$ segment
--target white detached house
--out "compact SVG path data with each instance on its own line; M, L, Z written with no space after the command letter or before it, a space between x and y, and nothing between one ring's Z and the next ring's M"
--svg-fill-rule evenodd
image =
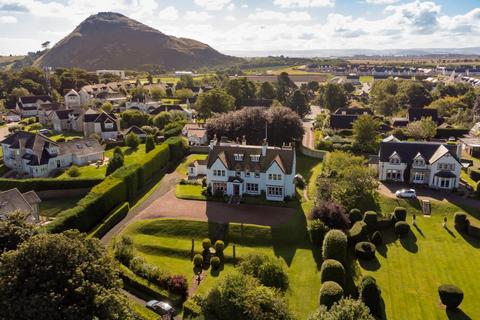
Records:
M205 174L207 181L207 185L211 190L213 194L220 192L229 196L256 195L265 194L267 200L276 201L282 201L286 198L295 196L295 189L294 178L296 170L296 159L295 152L291 146L277 147L270 147L265 143L261 146L247 145L244 138L242 144L227 142L218 143L215 138L210 144L210 151L206 162L197 162L189 171L189 175L200 174Z
M378 168L380 181L392 181L405 182L414 184L425 185L435 189L453 189L458 188L460 177L461 166L460 162L461 154L461 148L456 145L431 142L414 142L400 141L394 137L389 137L381 142L380 147Z

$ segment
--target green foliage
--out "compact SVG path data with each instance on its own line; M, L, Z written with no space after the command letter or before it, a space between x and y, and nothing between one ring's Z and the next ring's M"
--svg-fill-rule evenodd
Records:
M111 229L124 218L125 218L129 211L130 207L128 202L124 202L116 207L112 211L94 230L91 234L92 237L101 238Z
M131 110L127 110L121 114L121 127L124 128L128 128L135 125L136 126L141 127L145 125L148 125L150 116L147 114L141 111L137 110L133 110L129 109Z
M381 291L377 284L375 279L370 276L366 276L362 278L362 279L359 285L359 298L370 310L371 314L379 314L380 310L381 296Z
M49 190L72 189L87 188L91 188L101 182L103 180L97 179L63 179L43 178L21 179L14 179L0 178L0 190L8 190L14 188L18 188L22 192L27 192L31 190L40 191Z
M394 227L395 233L398 236L402 238L402 237L406 237L410 231L410 227L408 223L403 221L398 221L400 222L396 222Z
M29 129L29 131L37 131L43 128L43 125L39 123L35 123L31 125Z
M438 291L440 298L443 304L449 309L456 309L461 304L464 295L462 290L458 287L454 285L446 284L441 284L443 285L439 286Z
M223 90L218 88L216 88L202 93L198 96L195 107L201 117L210 117L214 113L224 113L233 110L234 106L235 98L233 97Z
M67 171L67 175L71 177L76 177L80 176L80 172L79 168L75 165L72 165Z
M323 242L322 253L323 259L332 259L336 260L340 262L344 265L346 264L347 254L347 237L342 231L333 229L327 232Z
M185 301L183 305L183 318L186 319L190 319L194 318L195 319L201 315L202 311L201 306L197 304L197 303L194 299L190 298Z
M405 208L403 207L396 207L394 210L394 217L396 221L406 221L407 212Z
M353 123L353 134L354 144L355 148L364 152L375 152L377 147L378 134L377 133L380 125L379 121L370 115L360 115Z
M266 81L262 83L258 91L258 97L264 99L274 99L276 96L275 88L270 81Z
M203 250L209 250L211 246L211 240L207 238L202 240L202 244Z
M106 103L103 103L101 107L102 111L107 112L105 113L109 113L112 112L113 108L113 107L112 103L108 102L104 102Z
M366 223L363 221L358 221L353 224L353 225L351 229L349 230L348 235L348 240L349 244L356 244L359 242L366 240L368 232L368 228Z
M293 111L297 112L299 116L303 118L310 110L310 109L306 95L300 90L295 90L289 99L287 104Z
M372 236L371 239L371 241L374 245L378 246L382 244L383 243L383 239L382 235L380 231L375 231Z
M363 215L359 209L354 208L352 209L351 209L348 216L351 223L354 224L355 222L363 220Z
M372 211L369 211L365 212L363 220L366 224L369 231L374 231L378 229L378 216L376 212Z
M217 240L214 245L214 246L216 253L223 253L225 246L224 242L221 240Z
M319 310L316 313L309 317L309 320L375 320L375 318L371 315L368 307L363 303L361 301L350 298L342 298L341 300L333 304L333 306L329 310L324 306L320 306Z
M113 246L114 257L118 260L123 264L127 266L129 265L134 256L133 249L133 241L130 237L126 236L121 236L120 240L116 239L114 239Z
M321 245L325 236L329 229L322 221L318 219L314 219L309 222L308 226L307 226L310 239L312 243L313 244L317 245Z
M403 106L407 105L413 108L420 108L425 106L431 103L432 99L429 92L425 87L422 82L413 80L403 80L399 82L397 91L396 98L399 103L399 105Z
M154 137L151 135L147 135L145 142L145 148L147 154L155 148L155 144Z
M197 254L194 256L193 263L195 267L202 267L204 262L203 256L201 254Z
M120 283L115 262L96 239L85 239L84 235L77 232L70 231L60 234L37 234L26 241L16 249L2 254L0 261L0 319L30 319L33 313L37 319L76 319L81 314L82 318L95 319L132 319L133 315L129 309L126 299L120 290Z
M319 94L319 102L321 106L333 112L337 109L346 106L347 102L347 94L342 86L338 84L328 83L320 87Z
M340 300L343 296L344 292L342 288L338 283L331 281L327 281L322 284L322 285L320 289L320 296L319 300L320 304L326 306L328 310L329 309L333 306L334 303L340 301Z
M262 254L249 254L243 259L239 266L239 271L246 275L249 275L259 279L261 284L270 287L274 287L281 290L286 290L288 287L288 276L280 260L278 259L274 259Z
M376 248L374 244L370 242L363 241L358 243L355 246L355 256L359 259L372 260L375 256L375 254Z
M124 157L118 153L116 153L114 152L112 159L110 159L107 165L106 174L106 176L108 176L124 165Z
M322 262L320 273L321 277L321 282L323 283L327 281L332 281L338 283L342 288L345 283L345 270L342 264L338 261L331 259L327 259Z
M141 277L147 280L148 282L156 284L161 287L166 288L172 276L166 271L160 269L154 265L147 263L143 257L138 256L134 256L129 262L129 267L132 272Z
M125 137L125 144L132 149L136 149L140 143L141 142L139 137L135 133L131 132Z
M154 117L152 121L153 125L159 129L162 130L165 126L167 124L171 121L170 117L170 113L163 111L165 112L161 112Z
M480 182L480 168L469 167L467 172L468 172L469 177L474 181L476 182Z
M4 219L0 219L0 255L4 252L16 249L18 245L19 245L31 237L35 234L35 229L33 224L28 221L29 215L23 212L16 211L7 215Z
M220 268L221 264L220 258L216 256L215 256L211 258L210 263L212 269L214 270L218 270Z
M410 122L404 130L405 135L409 137L413 138L417 140L428 140L436 136L437 130L437 124L429 117L425 118L420 119L422 120Z

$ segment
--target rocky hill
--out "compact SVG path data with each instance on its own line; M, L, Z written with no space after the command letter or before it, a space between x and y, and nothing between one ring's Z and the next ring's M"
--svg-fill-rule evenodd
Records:
M227 65L234 63L240 59L222 54L205 44L191 39L172 37L152 28L118 13L104 12L89 17L67 36L59 42L34 63L38 66L61 67L77 67L89 70L106 69L138 69L147 64L160 65L168 69L196 68L204 66Z

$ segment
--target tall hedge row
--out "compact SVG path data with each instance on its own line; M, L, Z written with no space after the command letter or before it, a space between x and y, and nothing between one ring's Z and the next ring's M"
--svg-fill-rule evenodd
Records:
M43 178L21 179L12 179L0 178L0 190L8 190L14 188L18 188L22 192L27 192L32 190L37 191L54 190L71 189L90 188L100 183L104 179L65 179Z
M91 189L87 196L82 199L78 202L76 207L61 212L57 218L46 227L49 232L61 232L68 229L77 229L83 232L87 232L100 223L113 208L124 202L131 202L135 199L142 187L151 177L160 172L167 166L169 162L182 158L186 149L184 140L179 138L173 138L167 140L164 144L152 151L143 159L138 163L120 168L111 175Z

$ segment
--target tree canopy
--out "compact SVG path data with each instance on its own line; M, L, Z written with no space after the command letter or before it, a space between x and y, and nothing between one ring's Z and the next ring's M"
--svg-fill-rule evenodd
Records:
M223 113L234 110L234 106L235 98L223 90L218 88L213 89L202 93L198 96L195 106L200 116L205 117L209 117L215 113Z

